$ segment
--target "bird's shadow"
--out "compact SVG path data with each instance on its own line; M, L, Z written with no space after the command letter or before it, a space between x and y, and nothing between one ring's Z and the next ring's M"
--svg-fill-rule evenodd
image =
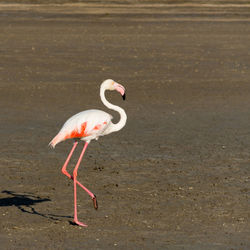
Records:
M33 206L37 204L38 203L52 201L48 198L42 198L38 196L36 196L30 193L22 193L22 194L11 191L5 190L1 192L9 195L9 197L4 198L0 198L0 207L9 206L14 206L18 208L21 212L37 215L53 220L60 220L57 218L72 218L72 216L67 216L51 214L47 214L38 212Z

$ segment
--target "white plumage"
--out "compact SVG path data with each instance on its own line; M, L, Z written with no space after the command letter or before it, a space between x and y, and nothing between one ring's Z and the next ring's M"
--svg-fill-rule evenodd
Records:
M50 143L51 146L54 147L59 143L67 139L71 139L78 138L85 141L89 141L93 139L98 139L98 137L106 134L105 131L107 127L111 125L111 120L113 117L108 113L101 110L92 109L90 110L82 111L69 118L65 123L57 135L53 139Z

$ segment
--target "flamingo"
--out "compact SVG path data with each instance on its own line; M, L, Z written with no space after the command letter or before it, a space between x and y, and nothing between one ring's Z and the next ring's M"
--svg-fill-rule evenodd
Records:
M74 181L74 221L77 225L85 227L88 226L78 220L77 211L77 185L79 185L82 189L86 191L93 201L94 208L97 209L98 205L96 195L95 195L77 180L77 172L82 159L87 147L90 142L94 139L98 140L99 137L121 130L126 124L127 116L124 110L120 107L112 104L106 100L105 95L105 90L115 90L119 92L125 101L125 88L120 84L111 79L108 79L103 82L100 87L100 98L104 105L110 109L117 111L120 115L120 119L118 123L115 124L111 121L113 117L109 114L101 110L92 109L80 112L74 115L68 119L62 127L58 134L52 139L49 144L53 149L59 143L65 140L70 139L74 140L73 146L62 168L62 173ZM85 141L84 146L81 153L76 165L73 171L73 176L69 174L66 168L69 162L76 147L80 140Z

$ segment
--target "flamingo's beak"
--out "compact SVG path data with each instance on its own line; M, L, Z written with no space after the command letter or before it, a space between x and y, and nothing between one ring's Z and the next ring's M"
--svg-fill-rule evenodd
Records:
M125 93L125 89L121 84L115 83L114 86L116 91L118 91L122 96L122 97L124 101L126 97Z
M125 92L122 96L123 100L127 99L126 98L126 96Z

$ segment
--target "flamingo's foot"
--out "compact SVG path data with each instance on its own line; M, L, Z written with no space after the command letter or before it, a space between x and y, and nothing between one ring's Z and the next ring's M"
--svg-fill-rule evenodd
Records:
M78 225L83 227L87 227L87 225L78 221L79 220L74 219L74 223Z
M95 194L93 198L92 197L94 207L97 211L98 207L97 198Z

